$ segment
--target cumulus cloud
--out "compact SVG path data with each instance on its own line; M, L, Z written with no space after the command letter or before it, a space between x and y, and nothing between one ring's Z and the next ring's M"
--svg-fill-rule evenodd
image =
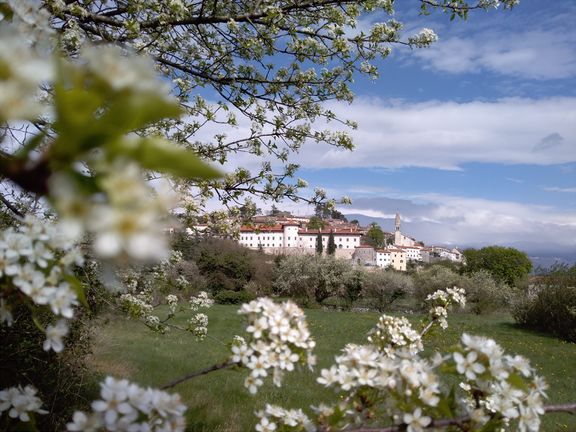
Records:
M541 99L509 98L492 101L473 101L460 103L449 101L435 101L420 103L396 102L392 103L377 99L359 98L351 105L332 103L330 108L340 116L358 121L359 129L352 133L357 148L351 152L320 145L308 145L295 160L307 167L405 167L409 166L459 170L460 165L472 162L549 165L576 161L576 98L562 97Z

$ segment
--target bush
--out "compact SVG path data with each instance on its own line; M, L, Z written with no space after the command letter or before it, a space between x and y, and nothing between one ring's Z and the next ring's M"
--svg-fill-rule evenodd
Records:
M507 285L497 283L491 273L486 270L481 270L471 274L469 277L462 277L462 288L466 289L467 305L467 309L478 315L490 313L503 307L509 302L511 295L511 290Z
M272 282L274 265L272 259L262 253L248 249L231 240L211 238L200 240L189 240L184 255L188 262L194 262L198 271L198 276L193 272L190 282L193 286L195 281L199 284L204 280L208 290L214 293L224 290L241 291L248 282L254 282L262 287L271 286ZM180 244L180 248L185 247Z
M278 265L275 276L274 289L277 294L294 298L300 301L302 305L311 306L315 303L319 304L329 297L337 296L350 303L358 294L360 281L350 262L329 257L297 255L285 257Z
M417 273L413 276L414 286L414 296L419 305L423 306L426 297L436 291L442 289L449 287L457 286L461 287L466 279L450 269L440 265L433 265Z
M349 302L348 302L344 299L337 296L331 296L333 297L329 297L322 302L322 306L328 309L339 310L348 310L351 306Z
M554 268L546 275L539 276L536 280L539 285L534 287L536 294L523 297L515 301L512 306L512 313L517 323L526 328L546 332L571 342L576 342L576 286L574 278L576 270L576 265L571 268L565 267L564 269Z
M412 293L414 289L412 278L405 274L393 271L386 271L378 270L366 274L362 294L362 298L366 299L369 306L381 312L387 310L395 300L403 297Z
M217 293L214 298L215 302L219 304L240 304L250 302L256 298L252 293L245 291L238 291L224 290Z

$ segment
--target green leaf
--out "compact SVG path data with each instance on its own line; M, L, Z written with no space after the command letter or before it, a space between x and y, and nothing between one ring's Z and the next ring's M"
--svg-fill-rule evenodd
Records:
M507 380L512 386L519 389L524 391L528 391L529 389L525 381L520 375L516 373L511 373L513 374L510 374Z
M64 275L63 277L65 281L69 283L72 289L73 289L82 305L85 306L89 311L90 308L86 298L84 288L79 280L75 277L71 275Z
M126 140L114 143L114 148L110 150L110 154L124 155L138 162L143 168L158 172L167 173L179 177L208 180L218 178L222 176L220 172L203 161L192 152L160 138L143 138L135 142Z
M495 418L490 419L479 431L480 432L495 432L499 430L502 426L502 420L499 418L493 417Z
M44 327L40 322L37 316L33 313L32 312L32 316L31 316L33 321L36 326L41 332L45 332L45 328Z
M12 20L14 13L12 9L7 3L3 2L1 3L0 4L0 13L6 21L12 21Z
M169 118L177 117L182 114L182 110L176 102L155 94L145 93L134 94L130 90L116 95L113 101L108 107L106 112L100 120L101 127L114 131L114 135L119 136L124 134L144 127L164 119Z

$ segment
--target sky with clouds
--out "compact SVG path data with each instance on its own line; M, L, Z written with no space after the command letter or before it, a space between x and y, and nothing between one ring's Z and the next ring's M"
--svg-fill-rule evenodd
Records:
M353 201L352 206L338 208L342 213L376 219L386 231L393 229L393 214L400 212L404 221L404 232L430 244L449 244L463 247L496 244L520 247L533 254L541 252L576 255L576 25L576 1L523 0L513 11L472 12L468 21L450 20L448 16L437 13L427 17L419 16L418 0L397 1L396 19L404 23L408 34L424 27L434 28L440 39L432 48L417 50L397 48L390 57L379 64L380 79L375 82L359 77L351 88L357 96L353 104L333 103L329 107L338 115L358 122L358 129L352 132L356 146L353 153L311 143L295 159L302 167L298 175L314 186L322 186L333 196L349 195ZM386 18L378 15L366 18L363 25ZM311 211L301 207L291 207L301 214Z

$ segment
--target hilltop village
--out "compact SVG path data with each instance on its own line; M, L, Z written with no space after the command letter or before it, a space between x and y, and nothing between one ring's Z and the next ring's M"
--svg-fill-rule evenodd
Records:
M287 213L276 216L256 216L251 219L250 223L241 227L238 242L247 248L260 250L269 254L306 254L313 255L317 253L328 254L329 244L333 241L334 257L351 260L358 265L386 268L390 267L396 270L405 271L409 261L428 263L443 260L462 262L462 253L456 248L451 249L435 246L425 246L420 242L402 233L400 215L396 213L394 233L384 233L384 246L379 248L366 244L365 239L370 227L362 227L358 224L338 219L323 220L321 228L311 223L312 217L293 216Z

